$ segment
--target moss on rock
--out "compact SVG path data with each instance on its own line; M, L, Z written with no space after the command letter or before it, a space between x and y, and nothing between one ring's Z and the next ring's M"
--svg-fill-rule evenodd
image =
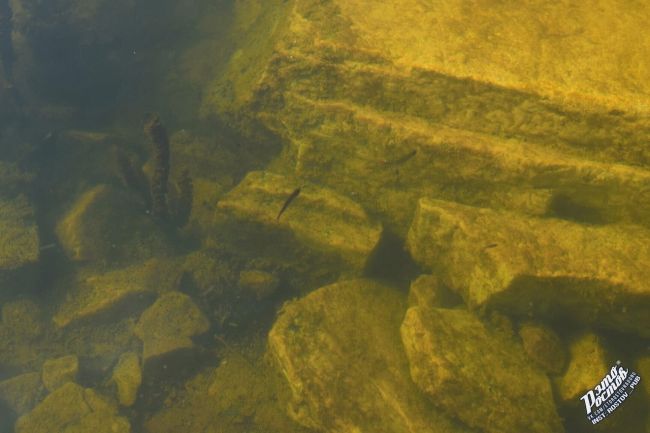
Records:
M53 319L54 323L59 327L64 327L74 322L99 317L123 307L129 302L128 308L121 309L120 315L127 315L139 312L150 304L152 298L155 293L172 290L181 273L179 263L169 259L152 259L140 264L101 274L82 275L77 287L71 290L58 309Z
M44 385L49 392L53 392L54 391L66 383L76 381L79 370L79 358L75 355L68 355L60 358L47 360L43 363L42 372L42 380Z
M98 433L129 433L131 430L129 422L124 418L117 415L116 407L90 389L86 389L74 383L68 383L47 396L35 409L18 419L15 429L16 433L85 433L90 431Z
M341 266L347 266L350 273L361 272L379 241L382 231L381 225L371 219L362 207L352 200L331 190L268 172L250 172L240 184L219 202L218 207L238 219L254 222L274 231L288 230L295 236L296 240L311 249L317 254L332 255L341 259Z
M640 226L590 226L549 218L535 218L511 212L465 206L457 203L422 198L408 234L408 248L415 260L438 273L447 285L460 293L470 306L500 309L519 316L534 315L550 318L564 317L579 322L646 336L650 335L650 317L647 313L650 303L650 291L646 283L650 276L646 267L636 264L650 262L650 231Z
M351 431L379 433L417 431L425 433L466 432L470 430L453 422L427 402L426 397L419 392L410 379L407 360L400 341L399 328L405 309L405 298L389 288L370 280L359 279L340 282L320 288L301 299L285 304L269 335L269 351L291 389L290 416L304 426L320 431L339 433Z
M135 329L135 334L143 341L143 363L147 363L150 359L161 357L179 350L193 348L194 344L190 338L208 331L210 324L208 320L188 296L178 292L169 292L162 295L153 305L143 312Z
M412 307L407 312L401 328L401 335L409 362L411 376L418 387L426 393L436 405L442 408L451 416L459 419L471 427L487 432L500 433L538 432L555 433L564 431L555 406L550 382L544 373L530 364L524 353L523 348L512 340L489 330L471 313L465 310Z
M90 261L102 263L125 263L144 260L154 256L168 253L169 249L164 233L145 212L141 204L135 197L123 191L104 185L99 185L84 192L57 224L56 232L62 247L70 258L77 261Z
M113 371L112 380L115 383L117 390L118 403L122 406L129 407L133 405L137 399L138 391L142 382L142 374L139 356L133 352L126 352L120 356L118 362Z

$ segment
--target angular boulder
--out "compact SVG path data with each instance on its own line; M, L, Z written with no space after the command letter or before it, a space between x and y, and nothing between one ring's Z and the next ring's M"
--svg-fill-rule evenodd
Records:
M45 390L41 381L41 374L37 373L25 373L0 382L0 401L4 403L10 408L19 416L23 415L33 409L40 400L43 395Z
M47 360L43 363L42 372L42 380L45 387L49 392L52 392L66 383L71 382L75 382L76 380L79 369L79 361L77 355L69 355L60 358Z
M142 340L144 347L142 356L144 365L151 360L180 350L193 348L194 344L191 338L207 331L210 327L210 323L193 301L186 295L179 292L169 292L164 294L150 307L142 313L135 329L135 334Z
M142 374L139 356L133 352L128 352L121 355L113 371L112 380L115 384L117 389L118 402L121 406L128 407L132 406L136 401L139 388L142 382Z
M107 185L97 185L81 194L57 223L56 232L61 246L70 259L83 262L94 261L103 261L115 263L129 263L149 259L156 253L167 251L168 247L165 237L161 229L148 214L136 194L111 187Z
M226 66L205 91L203 112L254 129L258 121L282 137L285 149L275 166L351 196L375 215L380 215L385 226L403 235L420 196L433 196L478 206L517 210L537 216L550 212L571 219L600 222L626 221L650 225L647 188L650 153L648 146L648 48L630 49L643 31L650 8L641 2L622 11L612 4L600 3L603 13L595 14L588 4L531 7L528 3L504 3L479 13L461 0L439 3L399 0L379 5L371 1L320 0L270 1L251 0L234 5L233 12L237 30L236 46Z
M30 412L17 420L15 428L15 433L82 433L91 431L97 433L128 433L132 430L127 419L118 415L116 407L101 397L91 389L86 389L76 384L69 382L49 395L37 406Z
M318 254L335 257L340 260L340 265L357 274L361 272L379 241L382 231L381 224L373 221L359 204L347 197L328 189L298 180L269 172L250 172L242 182L219 202L218 207L236 218L256 223L270 230L282 230L290 232L298 242ZM298 195L288 202L289 198L299 189ZM285 211L280 214L286 203Z
M435 405L472 427L490 433L519 433L523 431L541 433L555 433L564 431L555 407L550 381L542 371L530 365L521 346L498 333L489 331L473 314L465 310L411 307L407 312L401 328L402 339L409 362L411 376L416 385L431 398Z
M411 382L406 358L401 348L399 329L405 306L405 298L395 291L370 280L360 279L341 282L320 288L301 299L285 304L269 335L269 352L291 389L290 415L294 420L311 429L333 433L355 432L390 433L420 432L424 433L465 432L471 431L453 422L439 411L432 407Z
M470 306L495 308L523 316L534 315L551 318L566 317L581 323L638 334L646 337L650 336L650 289L646 283L650 278L650 269L638 265L650 261L650 231L640 226L621 225L589 226L552 218L535 218L511 212L472 207L439 200L421 199L408 234L408 248L414 259L427 268L439 272L445 283L460 293Z
M172 260L158 259L152 259L140 264L102 274L83 275L78 282L78 286L70 291L70 295L60 305L53 319L54 323L60 328L76 322L104 316L112 312L118 311L122 315L140 312L153 301L153 297L156 292L164 292L172 289L181 273L177 263Z

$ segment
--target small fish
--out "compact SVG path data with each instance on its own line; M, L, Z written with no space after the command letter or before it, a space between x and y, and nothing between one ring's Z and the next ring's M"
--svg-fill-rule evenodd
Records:
M276 221L280 221L279 220L281 216L295 198L300 194L301 190L300 186L294 190L286 200L276 218Z
M398 165L402 164L406 162L412 158L417 154L417 149L415 149L402 156L392 160L383 160L382 163L386 165Z
M497 247L499 245L496 243L492 243L487 245L482 249L485 250Z
M47 245L40 246L39 250L42 251L48 250L57 247L57 244L55 243L51 243L49 244L45 244Z

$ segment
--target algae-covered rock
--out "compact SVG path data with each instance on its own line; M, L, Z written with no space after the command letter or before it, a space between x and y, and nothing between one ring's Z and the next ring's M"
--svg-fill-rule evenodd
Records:
M59 308L53 319L54 323L59 327L64 327L75 322L105 315L111 312L119 311L121 316L139 312L152 302L153 293L172 290L181 272L179 265L174 260L160 259L152 259L140 264L102 274L84 275L76 288L72 290Z
M588 226L550 218L545 219L528 217L510 212L471 207L445 201L421 199L408 235L408 248L414 258L422 265L440 272L444 282L461 294L467 303L473 307L496 308L519 315L537 314L546 317L564 316L580 322L650 337L650 290L646 283L650 278L650 269L637 264L650 262L650 232L640 226Z
M32 340L43 334L43 325L41 317L41 311L38 305L28 299L19 300L8 302L2 305L2 326L15 337L25 340Z
M191 379L181 391L167 401L165 406L145 422L146 433L176 433L180 431L215 433L240 433L244 427L249 432L281 433L304 433L311 432L292 421L286 413L286 406L289 395L289 389L280 374L263 357L253 356L247 351L227 351L216 369L204 372Z
M269 335L269 350L292 391L291 416L299 423L313 429L332 433L355 432L467 432L467 428L457 425L430 405L410 380L407 360L401 348L399 329L405 306L405 300L401 294L370 280L349 280L323 287L298 300L285 304Z
M210 323L193 301L187 295L177 292L169 292L162 295L153 305L143 312L135 329L135 333L142 341L144 345L143 354L143 361L145 365L150 359L160 357L184 349L190 349L194 347L191 337L204 333L209 329Z
M243 1L233 7L235 19L249 23L239 35L229 61L204 94L204 112L233 120L254 119L245 125L252 131L258 120L284 138L283 169L348 195L357 194L355 199L371 213L381 215L383 225L403 235L420 196L432 196L479 206L515 210L534 215L550 213L592 222L625 221L650 225L650 208L647 198L648 171L649 151L646 144L650 127L646 116L632 113L648 113L647 94L636 89L649 87L645 72L636 72L631 80L626 71L645 71L649 56L630 49L622 40L635 40L643 28L648 6L640 3L620 12L612 2L599 5L615 14L617 26L585 4L531 7L528 3L503 3L480 14L460 0L430 4L415 0L399 0L379 5L370 1Z
M628 394L625 400L613 413L609 413L606 419L593 426L585 420L586 414L585 402L580 399L589 391L599 385L615 364L619 362L615 353L609 353L600 337L592 332L584 332L573 337L569 344L569 360L567 369L562 376L555 378L555 388L558 399L566 409L567 419L567 425L583 425L588 424L590 428L602 433L635 432L641 432L643 428L643 419L638 415L647 412L648 405L642 392L638 389ZM640 373L634 366L623 363L624 368ZM644 379L641 375L641 382L636 388L642 387Z
M600 382L602 378L610 369L612 360L609 357L598 336L590 332L586 332L573 338L569 343L569 348L568 365L566 370L563 375L556 380L556 387L559 398L563 403L576 406L579 402L579 399L587 390L591 389Z
M531 365L523 352L523 348L511 340L488 330L471 312L460 310L412 307L407 312L401 328L402 338L409 362L411 375L415 384L427 394L435 404L470 426L487 432L502 433L517 433L522 431L554 433L564 431L555 407L550 383L544 373Z
M168 251L168 246L161 228L155 224L135 195L104 185L98 185L84 192L58 222L56 232L62 247L70 258L77 261L131 262L144 260Z
M4 161L0 161L0 196L7 197L14 197L26 191L33 179L33 175L22 171L16 164Z
M272 296L279 284L278 278L274 275L267 272L255 270L246 270L241 272L240 273L238 283L239 287L251 294L257 299L259 300Z
M0 382L0 401L4 402L16 415L21 416L34 408L44 393L43 383L41 381L41 374L35 372L22 374Z
M38 258L39 252L39 244L37 228L34 219L33 211L27 199L23 195L19 195L14 198L5 198L0 196L0 271L14 269L26 264L35 262Z
M18 419L15 428L15 433L86 433L91 431L97 433L130 433L130 424L126 419L118 415L115 407L96 394L93 390L84 388L74 383L68 383L50 394L32 411Z
M255 222L267 227L271 230L288 230L295 235L296 239L319 253L336 256L344 260L344 265L358 273L362 270L378 242L382 231L381 225L371 220L362 207L350 199L331 190L268 172L250 172L242 182L219 202L219 208L228 212L237 218Z
M433 275L422 274L410 283L408 299L409 306L434 307L450 307L462 302L457 296L441 284L440 279Z
M68 382L75 382L76 380L79 369L79 361L77 355L70 355L59 358L47 360L44 363L42 369L42 380L44 385L49 392L51 392Z
M115 384L117 388L118 403L122 406L129 407L135 403L139 388L142 382L142 374L139 356L133 352L128 352L121 355L113 371L112 380Z
M522 341L524 349L529 358L539 367L550 374L560 374L565 366L566 360L566 354L562 342L556 333L548 327L537 323L529 322L522 324L519 330L519 335Z

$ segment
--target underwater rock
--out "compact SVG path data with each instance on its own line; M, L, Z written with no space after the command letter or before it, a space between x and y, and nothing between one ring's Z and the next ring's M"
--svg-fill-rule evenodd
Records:
M166 253L169 249L165 236L146 213L137 196L105 185L98 185L84 192L57 223L56 232L61 245L70 259L77 261L106 261L116 263L132 263L150 258L161 253Z
M12 335L25 341L32 340L42 335L43 331L43 323L41 319L41 312L39 307L32 301L28 299L19 300L7 302L2 305L2 324Z
M41 398L44 393L43 383L41 381L41 374L35 372L22 374L0 382L0 401L4 402L13 412L19 416L23 415L33 409Z
M185 349L191 349L195 346L191 338L207 331L210 327L210 323L193 301L187 295L177 292L168 292L159 297L153 305L143 312L135 328L135 334L142 340L144 347L142 356L145 367L150 360Z
M269 335L269 351L290 387L292 395L289 414L297 422L311 429L333 433L355 432L389 433L415 431L424 433L465 432L471 431L453 422L429 404L423 395L417 391L409 376L407 360L401 348L399 329L406 304L402 295L391 289L370 280L360 279L345 281L320 288L301 299L285 304Z
M219 365L214 371L204 372L195 376L180 390L172 397L168 399L164 407L145 422L145 433L202 432L241 433L244 425L249 432L258 431L268 433L309 433L313 431L300 427L286 415L286 403L289 396L289 390L280 374L259 353L250 354L246 348L243 352L227 350L223 355ZM256 341L254 345L264 347L264 343Z
M429 396L434 404L471 427L493 433L504 433L535 432L556 433L564 430L554 404L551 385L545 374L531 365L523 352L523 348L505 336L490 331L471 313L465 310L411 307L407 312L401 328L402 339L409 362L411 376L416 385Z
M0 271L14 269L30 263L34 263L38 260L39 252L39 244L37 228L35 224L33 210L27 199L23 195L19 195L12 199L0 197Z
M151 304L154 293L172 290L181 272L179 264L173 260L165 259L152 259L140 264L102 274L82 275L76 288L72 289L67 297L58 309L53 319L54 323L59 327L63 327L77 321L95 318L116 312L120 317L138 313ZM115 320L117 316L113 315L110 320Z
M59 358L47 360L43 363L42 372L42 381L46 389L50 392L52 392L63 385L68 382L75 382L79 371L79 361L77 355L70 355Z
M636 264L650 262L650 232L641 226L588 226L551 218L544 219L528 217L510 212L471 207L439 200L421 199L408 235L408 248L415 260L424 266L439 272L444 283L460 293L470 306L493 308L522 316L537 315L548 318L565 317L582 323L650 337L650 290L646 283L650 278L650 269Z
M15 433L83 433L87 432L102 433L127 433L131 431L129 421L125 418L117 415L117 407L106 401L91 389L86 389L76 384L69 382L50 394L29 413L19 418L15 427Z
M122 406L129 407L133 405L136 401L139 388L142 382L142 374L139 356L133 352L128 352L121 355L113 371L112 380L115 384L117 388L118 403Z
M279 284L278 278L274 275L267 272L255 270L246 270L241 272L240 273L238 283L239 287L251 294L258 300L261 300L273 295Z
M235 38L237 46L226 66L204 92L203 113L229 121L253 132L259 122L281 136L286 147L273 169L293 173L352 197L374 215L379 215L385 227L403 236L420 197L427 196L478 206L514 210L534 216L550 212L569 219L603 222L625 221L650 226L650 202L647 198L649 149L646 141L650 130L646 115L649 91L639 97L638 88L648 89L650 81L642 72L629 79L625 72L650 63L647 47L640 52L616 41L633 40L644 28L649 6L640 3L620 13L613 4L603 5L621 26L613 27L604 14L595 17L587 5L546 7L542 19L538 10L519 3L506 3L477 15L460 0L430 4L416 0L400 0L379 5L366 0L353 2L308 0L274 1L237 4L233 9L235 19L248 24L247 31ZM564 28L558 33L549 28Z
M463 301L456 295L442 285L438 277L431 275L424 274L419 276L416 280L412 281L409 288L408 302L409 306L417 306L429 308L438 307L448 308L457 305Z
M598 335L591 332L584 332L573 337L569 343L569 360L567 369L562 376L554 378L556 396L565 409L566 425L585 425L585 404L580 399L586 392L599 384L617 360L614 353L610 353L606 348ZM638 415L642 413L647 413L647 404L642 393L636 391L633 395L617 408L615 412L609 415L606 420L591 428L603 433L636 432L642 431L642 420ZM634 366L624 364L625 368L634 368Z
M610 362L612 361L602 344L599 338L596 334L590 332L586 332L573 338L569 343L568 365L563 375L555 380L555 386L559 400L565 404L576 406L582 405L579 398L584 394L585 390L591 389L600 382L603 376L608 372L611 367Z
M336 257L342 260L341 266L347 267L350 272L358 274L364 267L379 241L382 231L381 225L370 218L361 206L352 200L331 190L268 172L250 172L243 181L219 202L218 208L239 219L255 222L271 230L283 229L292 233L297 241L319 254ZM300 191L294 200L288 201L294 191Z
M0 161L0 196L8 198L15 197L28 190L31 185L34 178L33 174L25 172L18 167L17 164L4 161Z
M532 322L526 322L519 327L519 335L522 341L524 349L529 358L539 367L549 374L557 375L562 372L566 363L566 354L562 342L556 333L550 328L540 324Z

